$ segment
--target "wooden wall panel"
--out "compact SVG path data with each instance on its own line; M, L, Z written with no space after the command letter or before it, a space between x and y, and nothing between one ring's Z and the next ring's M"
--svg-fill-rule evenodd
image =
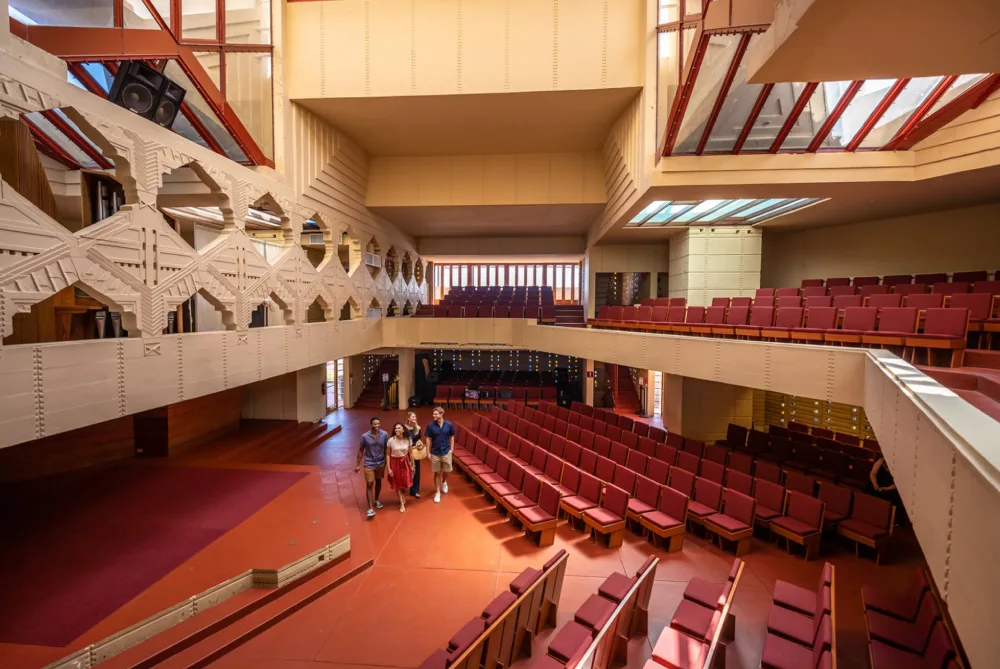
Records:
M95 465L129 458L133 455L134 443L133 421L130 415L43 438L0 449L0 484L42 477Z

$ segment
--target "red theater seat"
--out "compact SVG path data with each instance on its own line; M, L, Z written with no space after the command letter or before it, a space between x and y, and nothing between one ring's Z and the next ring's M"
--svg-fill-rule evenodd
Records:
M683 597L707 608L721 610L724 606L727 599L732 589L732 585L739 571L742 561L738 557L733 563L727 581L721 584L711 582L699 577L692 578L684 590Z
M825 333L836 326L837 310L832 307L818 307L814 308L807 308L805 312L805 327L793 328L791 332L791 339L795 341L819 343L823 342Z
M931 308L927 310L923 332L907 336L904 344L914 350L914 362L917 350L926 350L926 363L931 364L931 350L952 350L951 361L951 367L961 366L969 328L969 310L962 308Z
M777 605L805 615L814 615L819 603L827 601L823 599L823 589L832 585L834 574L833 566L829 563L825 563L821 571L816 588L812 590L800 587L782 580L777 580L774 589L773 602ZM824 608L824 613L830 613L830 608Z
M917 308L907 307L896 308L888 307L880 310L878 322L874 331L865 333L862 337L862 343L883 346L890 346L901 347L905 346L906 337L916 333L917 321Z
M800 544L804 547L806 560L818 556L825 504L819 500L794 491L788 491L786 495L785 514L770 521L770 530L789 541Z
M775 318L774 326L761 328L761 337L768 340L790 340L792 329L801 327L804 313L803 309L797 306L791 307L783 307L779 304Z

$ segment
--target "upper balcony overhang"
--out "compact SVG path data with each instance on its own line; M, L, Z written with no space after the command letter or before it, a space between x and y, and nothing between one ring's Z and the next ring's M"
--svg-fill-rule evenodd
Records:
M860 0L786 0L775 4L773 22L761 39L747 54L749 80L755 83L816 80L824 81L943 76L961 72L1000 72L1000 4L992 0L964 0L960 2L944 3L932 0L883 0L879 2Z

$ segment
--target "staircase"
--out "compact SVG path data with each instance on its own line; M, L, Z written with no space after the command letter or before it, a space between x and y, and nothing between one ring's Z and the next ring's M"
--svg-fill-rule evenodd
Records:
M398 375L398 360L390 358L382 360L379 370L367 383L358 399L354 404L354 408L381 410L386 389ZM382 381L383 375L388 375L389 381L385 383Z
M628 414L635 415L639 413L640 405L639 398L632 379L630 367L615 365L616 371L615 370L616 377L612 381L612 390L615 406L615 412L621 414Z
M567 327L586 327L583 305L555 305L556 319L556 325Z

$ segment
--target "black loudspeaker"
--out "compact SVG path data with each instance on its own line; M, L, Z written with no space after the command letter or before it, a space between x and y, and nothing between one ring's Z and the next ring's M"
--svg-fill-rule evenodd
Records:
M108 95L108 100L164 127L171 127L187 92L160 72L140 61L122 61Z

